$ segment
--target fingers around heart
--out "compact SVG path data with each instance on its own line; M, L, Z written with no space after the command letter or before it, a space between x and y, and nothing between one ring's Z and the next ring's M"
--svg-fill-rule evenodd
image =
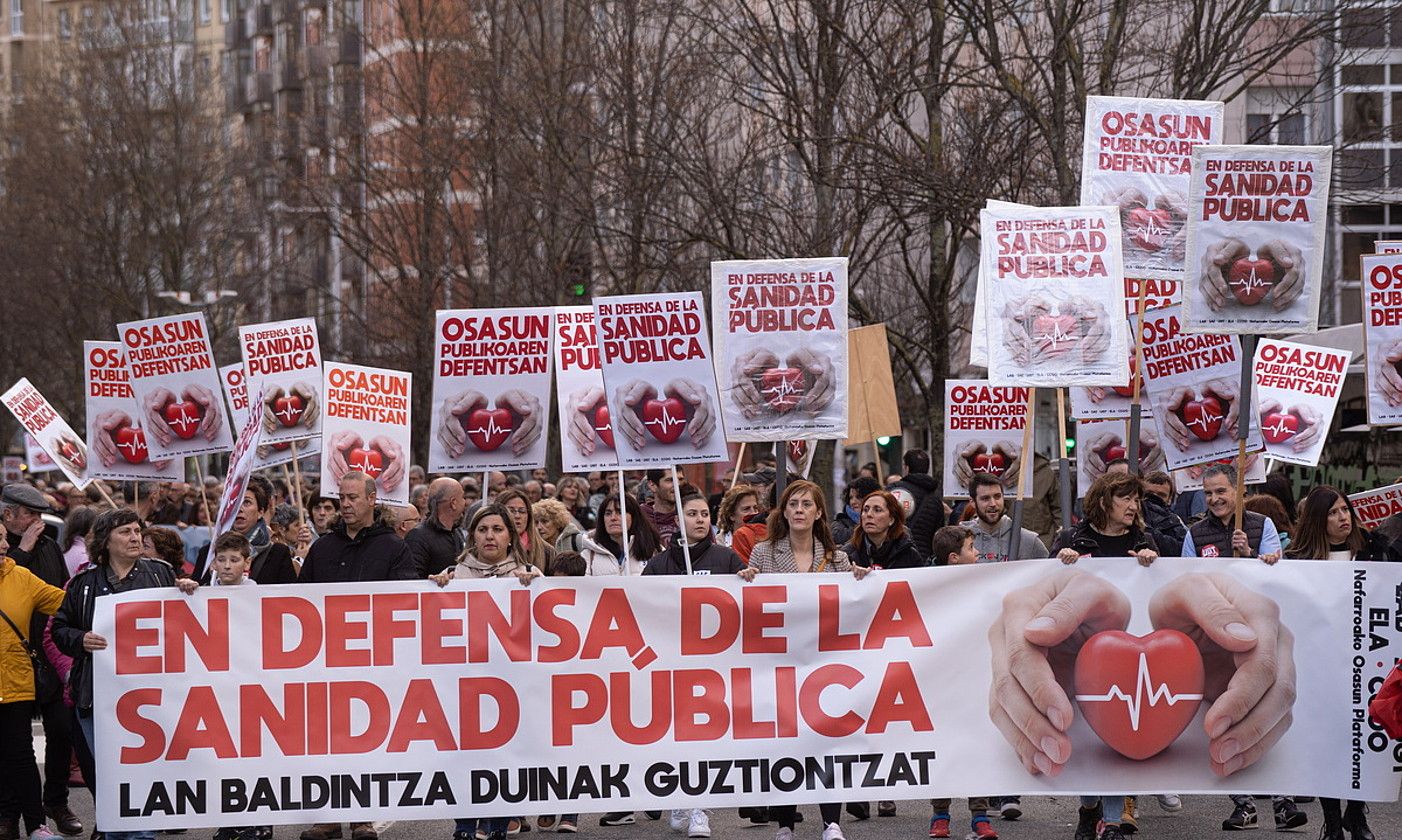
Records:
M1210 757L1210 766L1215 775L1224 778L1252 765L1268 752L1290 728L1293 723L1293 714L1287 713L1271 730L1254 745L1224 762L1219 762Z

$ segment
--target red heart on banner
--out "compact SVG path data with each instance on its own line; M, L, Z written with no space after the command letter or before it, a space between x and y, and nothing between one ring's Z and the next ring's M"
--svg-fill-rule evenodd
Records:
M1070 315L1038 315L1033 320L1033 332L1032 337L1040 352L1048 356L1055 356L1063 354L1076 346L1080 338L1077 319Z
M285 427L294 427L300 422L305 410L305 402L300 395L293 394L278 398L274 402L274 414L278 419L281 425Z
M1299 431L1300 419L1298 415L1291 413L1271 412L1263 417L1261 424L1262 435L1268 443L1281 443L1296 435Z
M798 405L806 390L803 371L798 368L771 368L764 371L761 376L761 393L768 405L780 413L786 413Z
M346 453L346 463L351 469L361 471L373 479L377 478L384 469L383 455L378 449L370 448L354 447Z
M1172 215L1168 210L1162 209L1136 208L1128 212L1125 222L1125 230L1131 243L1143 251L1156 252L1163 248L1174 233L1175 225Z
M1205 397L1185 404L1176 412L1187 429L1204 442L1214 440L1220 434L1225 417L1225 411L1221 402L1216 397Z
M808 449L808 440L791 440L786 443L788 459L797 465L801 465L803 460L807 453Z
M1113 388L1113 391L1120 396L1132 398L1134 393L1133 389L1136 377L1139 381L1139 386L1142 394L1144 386L1142 374L1139 374L1136 357L1132 355L1129 360L1130 374L1130 384L1126 386L1117 386Z
M1103 631L1092 636L1081 648L1073 671L1076 701L1089 726L1111 748L1130 759L1141 760L1157 755L1173 743L1192 721L1203 698L1205 679L1201 654L1189 636L1175 630L1159 630L1142 637L1119 631Z
M186 440L192 439L197 432L203 417L203 412L198 404L190 400L179 402L168 402L163 409L163 416L170 427L177 437Z
M639 413L644 425L655 439L663 443L672 443L678 440L689 419L686 404L676 396L663 399L651 399L644 402Z
M596 408L594 414L594 428L600 440L611 449L615 447L614 438L609 408L607 403L600 403Z
M272 449L278 451L284 451L290 449L292 443L288 442L279 442L270 444Z
M1105 447L1100 453L1103 462L1107 464L1113 461L1125 458L1127 457L1127 448L1121 444L1112 444Z
M971 464L976 472L988 473L996 477L1002 476L1008 466L1005 456L998 452L982 452L974 455L971 460Z
M1232 264L1227 282L1237 300L1244 305L1253 306L1261 302L1269 292L1276 282L1275 267L1271 261L1264 259L1251 260L1243 258L1237 260Z
M141 429L128 426L124 426L115 430L112 434L114 442L124 460L131 464L139 464L146 463L149 455L144 433Z
M467 415L463 425L469 439L480 452L492 452L508 439L514 430L515 422L512 412L506 408L484 409L475 409Z

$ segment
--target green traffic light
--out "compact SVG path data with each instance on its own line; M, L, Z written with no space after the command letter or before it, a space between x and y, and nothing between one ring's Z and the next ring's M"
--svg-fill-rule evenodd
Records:
M891 441L891 437L887 436L877 437L877 442L879 446L885 446L889 445Z
M586 293L586 287L584 283L576 283L571 286L571 293L577 297L583 297Z

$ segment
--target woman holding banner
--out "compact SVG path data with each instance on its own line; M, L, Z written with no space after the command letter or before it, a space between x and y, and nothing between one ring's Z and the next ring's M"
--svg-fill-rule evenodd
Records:
M868 574L869 568L852 565L847 554L837 547L831 536L829 515L821 488L813 482L798 479L788 485L768 515L766 538L755 545L747 567L738 573L745 581L753 581L759 573L794 573L851 572L859 579ZM839 824L842 802L826 802L819 805L824 828L822 840L846 840ZM792 805L780 805L769 808L769 816L780 824L775 840L792 840L797 808Z
M514 522L515 517L503 504L494 503L481 506L472 518L469 527L469 544L460 555L456 566L429 577L441 586L455 579L473 579L515 577L525 584L544 574L543 569L529 561L521 548Z
M860 527L854 531L844 549L851 563L857 566L880 569L917 568L927 566L929 562L916 549L905 528L904 508L891 492L877 491L866 496L861 505L859 521Z
M593 537L595 542L611 554L618 573L633 575L641 574L648 561L661 550L661 538L645 515L636 499L629 493L625 498L628 554L625 560L622 544L625 525L617 496L608 496L601 505ZM599 574L597 564L591 559L590 568L592 574Z
M532 509L532 503L522 490L511 488L497 495L494 502L504 508L510 516L519 541L521 555L528 565L540 570L547 570L555 552L553 547L541 535L536 526Z
M1285 553L1286 558L1301 559L1357 561L1402 561L1402 552L1384 536L1363 527L1347 498L1334 487L1322 485L1314 488L1304 499L1294 538ZM1351 840L1374 840L1367 820L1367 805L1360 801L1348 800L1345 805L1339 799L1320 797L1324 820L1321 840L1344 840L1346 830Z

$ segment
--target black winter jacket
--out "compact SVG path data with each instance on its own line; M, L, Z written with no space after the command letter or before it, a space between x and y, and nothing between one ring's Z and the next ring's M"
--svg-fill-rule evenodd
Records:
M338 522L331 531L314 542L305 559L298 581L302 583L324 583L399 580L419 579L413 558L408 547L391 529L378 522L360 530L353 539L348 536L344 523Z
M1151 532L1158 547L1158 552L1163 556L1173 557L1180 556L1187 530L1181 519L1160 499L1156 496L1146 493L1143 498L1142 513L1147 529Z
M886 569L916 568L928 566L929 562L927 557L919 552L908 535L902 535L898 540L889 540L876 548L864 534L857 546L848 545L842 546L853 565Z

